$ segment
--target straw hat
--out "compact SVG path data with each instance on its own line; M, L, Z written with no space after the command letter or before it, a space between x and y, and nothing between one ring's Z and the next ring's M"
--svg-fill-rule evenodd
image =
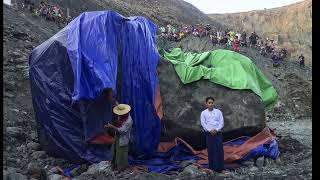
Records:
M122 115L126 114L130 112L131 108L129 105L125 104L121 104L117 105L117 106L113 108L113 112L118 115Z

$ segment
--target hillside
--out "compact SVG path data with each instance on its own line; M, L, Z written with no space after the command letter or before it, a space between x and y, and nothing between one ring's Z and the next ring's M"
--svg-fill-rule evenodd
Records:
M275 39L278 43L280 47L284 47L288 49L289 53L291 53L292 60L297 60L297 58L302 52L306 58L306 64L312 66L312 0L306 0L301 2L294 4L277 8L239 13L223 14L208 14L212 19L226 26L231 27L236 30L240 30L244 29L248 32L256 31L259 35L265 38L267 37Z
M125 16L134 16L138 15L147 17L159 25L174 24L180 25L185 24L209 23L218 26L219 26L219 23L215 23L212 19L191 4L182 0L117 0L77 0L79 1L71 0L66 0L62 1L58 0L48 0L47 2L50 4L59 4L63 8L70 8L70 11L73 16L76 16L85 11L106 10L115 10L121 14ZM40 0L35 0L36 4L40 2Z

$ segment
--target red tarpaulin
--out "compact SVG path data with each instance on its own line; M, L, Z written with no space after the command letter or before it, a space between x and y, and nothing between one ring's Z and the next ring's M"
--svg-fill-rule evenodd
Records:
M231 141L229 141L222 144L224 144L224 160L226 164L231 163L235 161L240 159L250 152L250 151L263 144L269 142L274 138L275 138L275 134L267 127L266 127L259 133L251 138L241 145L227 145L227 143ZM177 138L172 142L161 142L158 147L158 152L166 152L177 145L180 142L184 144L193 154L201 158L203 159L197 161L198 164L208 164L208 158L207 149L205 149L197 151L192 148L188 143L183 140L179 138Z

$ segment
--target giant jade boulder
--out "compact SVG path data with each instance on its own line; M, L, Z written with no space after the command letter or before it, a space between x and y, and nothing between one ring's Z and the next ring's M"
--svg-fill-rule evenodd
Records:
M225 121L223 136L225 141L244 135L253 135L266 126L265 113L265 107L259 97L250 90L234 90L211 82L207 80L201 80L187 84L182 83L176 73L173 65L164 59L161 59L158 70L159 74L160 89L163 103L164 116L162 120L161 141L171 141L176 137L180 137L186 141L196 149L200 149L205 147L205 135L200 124L200 114L205 108L205 98L212 95L215 99L216 108L220 109L224 116L224 123Z

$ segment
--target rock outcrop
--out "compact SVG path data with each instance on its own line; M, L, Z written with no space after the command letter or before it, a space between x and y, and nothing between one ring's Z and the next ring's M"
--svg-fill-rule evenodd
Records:
M230 27L236 30L240 30L244 29L248 32L255 31L262 37L266 38L266 37L275 39L278 43L279 47L283 47L287 49L290 55L292 60L297 60L299 55L303 53L306 58L306 64L312 66L312 0L304 0L304 1L290 5L277 8L262 10L239 13L221 14L210 14L209 16L215 21L219 22L225 26Z

